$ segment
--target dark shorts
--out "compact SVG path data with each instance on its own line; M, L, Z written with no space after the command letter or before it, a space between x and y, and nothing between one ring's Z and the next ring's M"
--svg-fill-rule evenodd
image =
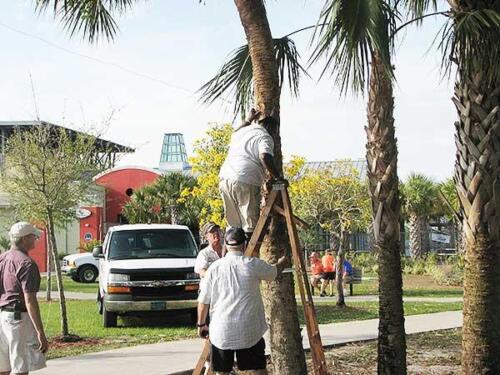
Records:
M327 280L335 280L335 272L325 272L324 275L324 279Z
M234 355L236 354L238 369L243 371L248 370L260 370L266 368L265 345L263 337L257 344L247 349L233 350L222 350L212 345L211 356L211 367L212 371L223 372L228 372L232 371L234 363Z
M321 280L325 278L325 277L324 273L322 273L318 274L312 275L312 278L316 280Z

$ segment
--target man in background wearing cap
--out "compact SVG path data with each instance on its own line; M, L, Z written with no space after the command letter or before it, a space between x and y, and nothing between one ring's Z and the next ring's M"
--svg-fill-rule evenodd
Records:
M204 277L207 270L211 264L223 256L223 247L221 239L221 232L220 227L216 224L212 222L207 222L203 227L201 232L202 235L209 244L199 252L195 262L194 271L199 274L202 279Z
M260 190L265 178L266 170L274 180L280 178L279 173L275 166L273 157L274 151L274 142L269 132L269 128L273 123L265 120L252 124L261 114L252 109L248 119L232 134L228 153L219 173L220 181L219 186L224 206L225 217L230 227L238 227L244 230L249 241L259 217L261 197Z
M48 350L48 342L45 335L36 294L39 290L40 282L40 274L36 263L28 256L28 252L35 247L35 242L40 233L32 224L25 222L19 222L12 226L9 233L11 242L10 250L0 255L0 375L17 374L26 374L30 371L38 370L46 366L43 354Z
M207 316L210 308L210 331L209 336L212 344L211 363L212 370L219 374L229 374L233 367L235 353L239 369L247 371L252 374L267 374L266 368L265 347L263 336L268 327L265 319L264 308L260 291L260 280L273 281L284 268L285 257L280 258L275 265L269 264L258 258L244 256L245 240L245 232L240 228L230 228L226 234L226 256L213 264L208 270L205 277L205 286L201 290L198 300L198 333L200 337L206 337L208 333Z

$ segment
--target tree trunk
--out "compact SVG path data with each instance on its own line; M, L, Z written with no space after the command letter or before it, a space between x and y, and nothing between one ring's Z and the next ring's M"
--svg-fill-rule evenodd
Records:
M48 213L48 233L51 253L56 273L56 277L59 293L59 300L61 319L61 333L63 337L67 336L69 335L67 314L63 283L62 279L62 275L61 268L58 258L57 244L56 243L54 228L54 224L53 213L49 208Z
M410 251L413 258L420 258L425 252L425 239L426 235L425 227L427 223L424 217L420 216L421 215L410 214L409 217L410 246Z
M455 168L455 179L464 219L462 224L465 240L464 309L464 322L462 334L462 366L464 374L500 374L500 142L500 117L498 113L500 106L500 81L495 85L487 84L478 73L474 78L461 76L456 84L454 101L460 118L455 124L456 130L455 140L457 149Z
M347 248L347 234L342 230L340 237L339 249L335 261L336 278L337 300L336 305L340 307L345 306L345 298L343 290L343 277L344 269L343 265L345 257L345 253Z
M265 7L262 0L235 0L248 43L253 70L254 98L256 109L266 116L272 116L277 125L271 133L274 140L274 158L278 170L282 172L282 163L281 142L279 128L280 91L278 75L278 69L275 58L271 32L268 22ZM276 281L264 284L262 289L267 318L270 326L271 355L274 374L301 375L307 372L299 325L295 295L293 277L290 272L279 276ZM289 253L289 245L287 239L284 219L273 214L267 234L264 239L261 249L262 258L269 261L276 261L287 248Z
M379 255L379 326L378 349L378 374L389 375L406 375L406 345L402 293L402 282L399 235L400 204L399 199L397 168L397 146L396 142L393 116L394 102L392 91L392 82L385 71L379 56L375 54L372 60L368 107L367 146L367 155L369 188L372 201L375 247Z
M50 301L52 300L51 295L51 291L52 287L51 282L52 281L51 274L51 253L50 249L51 249L49 237L47 227L45 230L45 237L46 249L47 253L46 256L46 301Z

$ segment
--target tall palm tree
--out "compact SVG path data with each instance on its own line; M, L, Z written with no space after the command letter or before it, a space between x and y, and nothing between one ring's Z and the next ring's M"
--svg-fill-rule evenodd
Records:
M329 71L336 77L336 81L343 91L350 87L357 91L362 91L368 81L368 106L367 111L368 123L365 128L367 136L366 153L368 168L369 189L372 201L373 219L374 249L379 255L379 296L378 374L406 374L406 345L403 310L399 228L400 208L397 168L397 145L394 126L393 69L391 62L394 34L398 17L396 6L397 2L378 0L371 1L359 0L326 0L318 24L315 37L317 41L311 62L316 62L325 56L326 62L322 75Z
M278 170L282 172L282 159L280 129L280 96L281 90L278 66L273 46L273 41L263 0L234 0L236 5L247 39L253 74L254 107L262 114L260 121L266 121L274 125L271 132L274 142L274 157ZM276 281L265 284L263 291L266 310L269 321L273 323L270 327L271 349L274 372L278 374L303 374L307 373L297 313L293 279L293 274L283 274ZM261 249L261 255L264 259L275 261L280 257L287 246L286 227L283 218L274 215L270 221L269 230L263 241Z
M276 123L275 129L272 133L275 145L275 159L278 169L282 170L281 140L279 131L280 89L280 78L278 66L273 48L273 41L263 0L234 0L247 38L253 73L253 91L254 105L262 114L262 120ZM307 373L296 307L293 279L291 274L285 274L265 288L265 298L268 317L273 323L271 327L271 348L275 373L298 374ZM70 33L82 32L91 41L95 41L101 34L108 39L112 39L118 28L111 14L123 12L133 4L135 0L38 0L37 5L40 10L51 8L63 21ZM281 255L287 243L285 235L285 224L282 218L273 217L261 250L262 256L266 259L276 260ZM285 68L281 67L281 73Z
M462 333L462 368L464 374L500 374L500 141L500 63L500 0L448 0L449 8L444 14L448 19L438 40L443 54L443 65L447 72L453 64L457 69L453 101L457 110L458 119L455 125L456 160L454 177L460 203L465 241L464 307L464 323ZM405 4L415 19L421 20L428 11L434 11L439 3L435 0L404 0Z
M404 196L404 208L409 221L410 243L410 250L413 257L416 258L421 257L424 253L429 251L429 217L432 213L433 209L437 202L438 198L437 186L431 179L421 174L412 173L401 187L403 198Z

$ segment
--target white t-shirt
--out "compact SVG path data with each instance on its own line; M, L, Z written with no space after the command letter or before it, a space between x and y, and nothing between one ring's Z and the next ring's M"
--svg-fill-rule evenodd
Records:
M225 257L213 263L205 276L205 287L201 289L198 299L198 303L210 304L210 322L209 331L210 339L215 347L225 350L235 350L249 348L255 345L262 337L267 330L267 326L260 289L260 280L273 281L277 275L277 267L257 258L244 256L241 252L229 252Z
M217 252L209 245L207 247L201 250L198 254L195 262L194 271L199 274L202 270L207 270L213 262L214 262L220 258Z
M233 133L227 157L221 168L219 178L237 181L256 186L260 186L263 182L265 177L264 167L260 160L260 155L264 153L273 155L274 143L272 138L266 130L261 126L257 124L253 124L244 127Z

